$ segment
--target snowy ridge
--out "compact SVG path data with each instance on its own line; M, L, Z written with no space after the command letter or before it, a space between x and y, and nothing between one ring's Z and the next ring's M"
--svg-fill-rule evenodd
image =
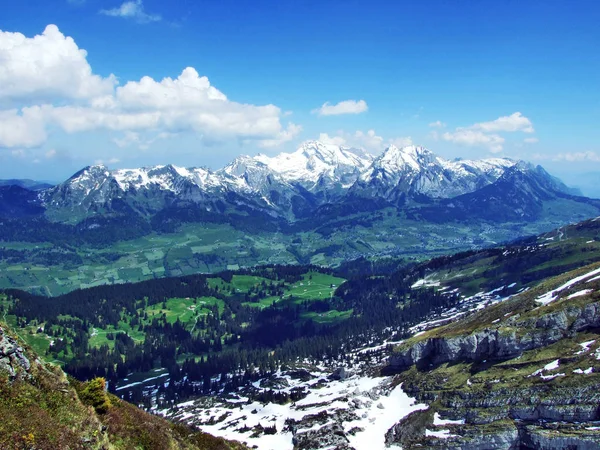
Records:
M359 173L366 169L373 162L373 157L367 153L331 144L325 144L318 141L307 141L296 152L280 154L274 157L263 155L256 156L255 160L262 163L285 180L289 182L297 182L315 184L321 179L327 179L334 182L343 182L347 185L351 185L358 177Z
M223 168L215 171L205 168L185 168L172 165L112 170L101 165L87 167L63 183L42 192L40 196L44 203L55 207L81 205L105 205L115 198L127 199L141 195L134 203L151 197L155 199L161 196L179 196L191 202L222 200L229 193L235 194L239 200L287 215L291 214L292 199L296 197L304 199L310 207L317 207L327 202L338 201L346 196L369 199L378 198L391 201L406 197L448 198L473 192L496 181L509 169L518 164L512 160L495 158L478 161L450 161L440 157L424 147L412 146L401 148L392 145L376 158L362 150L308 140L293 153L282 153L276 156L257 155L253 157L242 155Z
M356 188L357 192L364 191L382 195L386 198L395 198L404 193L424 194L430 197L447 198L471 192L494 182L505 173L508 168L512 167L517 163L507 159L495 158L477 161L462 160L456 161L449 161L436 155L424 147L412 146L401 148L391 146L374 160L372 164L359 178L359 184Z

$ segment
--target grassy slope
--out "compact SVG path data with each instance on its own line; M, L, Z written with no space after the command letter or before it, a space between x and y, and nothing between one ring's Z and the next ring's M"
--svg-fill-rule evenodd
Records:
M532 287L547 278L600 260L600 221L589 220L543 234L527 243L519 246L508 246L502 253L492 250L485 250L475 254L456 258L432 269L425 263L424 281L426 285L460 289L462 294L471 295L515 283L513 292L524 287Z
M124 449L157 449L204 449L209 450L246 449L243 445L210 436L181 425L173 424L161 418L154 416L101 391L101 395L106 396L110 405L104 413L97 412L86 397L82 395L87 385L67 378L59 367L49 364L41 363L31 348L24 345L25 354L32 363L29 375L22 370L15 380L9 380L6 373L0 373L0 449L8 449L104 449L111 450ZM0 325L5 332L17 338L4 324Z

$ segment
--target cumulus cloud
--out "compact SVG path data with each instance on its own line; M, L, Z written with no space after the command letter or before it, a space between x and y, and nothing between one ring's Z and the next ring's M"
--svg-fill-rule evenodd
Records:
M385 139L379 135L372 129L365 132L358 130L352 133L341 130L335 135L331 136L326 133L320 133L318 140L324 143L347 147L360 148L375 153L379 153L389 146L394 145L398 147L402 147L412 145L412 139L409 137L400 137Z
M377 151L381 150L385 146L384 142L384 138L376 134L376 133L372 128L365 133L360 130L358 130L354 133L352 141L356 144L354 146L373 151Z
M10 110L0 111L0 148L15 148L20 147L29 148L36 147L44 143L47 138L44 121L42 117L33 110L25 108L22 112L15 109Z
M535 131L532 123L530 119L524 116L520 112L516 112L508 116L504 116L492 121L477 123L467 127L457 127L454 131L441 134L436 131L432 131L431 137L435 139L440 139L460 145L485 147L493 153L498 153L502 151L506 139L498 133L506 133L517 132L532 133ZM524 140L525 143L532 143L537 142L537 138L531 137ZM437 122L433 122L430 126L436 126Z
M460 145L473 146L483 146L488 148L493 153L499 153L503 148L504 138L496 134L486 134L480 131L462 128L458 128L453 132L447 132L441 135L443 140L455 143Z
M320 133L318 140L319 141L325 144L330 144L339 146L343 146L346 144L346 140L343 136L339 135L335 136L330 136L326 133Z
M429 127L434 128L444 128L446 127L446 123L442 122L439 120L437 120L437 121L429 123Z
M472 125L470 128L490 133L499 132L515 132L519 131L527 133L534 133L533 123L519 112L515 112L509 116L504 116L492 121L479 123Z
M328 102L324 103L321 107L313 110L312 113L317 114L321 116L340 115L345 114L357 114L365 112L368 110L368 104L363 100L345 100L333 105Z
M394 138L389 140L389 143L395 146L400 148L413 145L413 142L411 137L397 137L399 138Z
M55 126L71 134L101 129L125 133L115 141L118 146L137 145L141 148L148 145L148 138L135 133L150 133L160 136L164 133L195 132L210 140L236 139L243 142L253 141L260 147L274 147L293 139L301 130L300 126L289 122L285 127L281 121L285 114L275 105L256 105L239 103L231 100L191 67L185 68L177 78L167 77L159 81L147 76L115 88L115 77L104 79L93 74L87 61L85 51L79 49L72 39L65 36L53 25L46 28L43 35L30 39L18 34L3 33L0 37L0 50L9 62L15 61L14 65L0 66L0 96L27 95L33 103L36 98L41 100L29 106L0 112L0 147L30 147L41 145L46 139L46 127ZM65 52L70 53L76 61L66 68L78 74L63 75L60 68ZM39 66L57 74L48 80L47 73L34 69ZM58 98L56 102L48 101L47 93L54 93ZM19 67L18 60L27 59L26 68ZM4 83L15 88L13 93ZM24 82L18 81L22 74ZM28 52L25 48L37 50Z
M142 0L133 0L131 1L126 1L116 8L100 10L100 14L115 17L119 17L133 20L139 23L145 23L156 22L162 20L161 16L157 14L149 14L145 11Z
M79 48L72 38L64 36L55 25L48 25L42 34L29 39L20 33L6 32L0 31L0 99L15 99L22 100L62 98L73 99L88 99L112 93L116 82L114 75L104 78L94 74L86 59L87 55L86 51Z

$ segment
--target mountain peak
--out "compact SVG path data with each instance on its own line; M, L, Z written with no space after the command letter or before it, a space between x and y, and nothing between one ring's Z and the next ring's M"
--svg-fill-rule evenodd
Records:
M428 164L435 155L424 147L412 145L403 147L398 147L392 144L375 160L374 165L378 168L394 172L403 172L407 170L420 171L424 164Z
M75 180L84 178L88 178L101 176L105 177L109 175L109 170L105 165L101 164L91 165L85 167L74 174L68 180Z
M335 183L340 182L345 185L349 183L348 176L357 178L359 172L364 170L371 164L372 156L333 144L313 140L304 142L294 153L282 153L273 157L259 155L254 158L264 164L271 170L286 180L305 184L312 185L318 181L326 178Z

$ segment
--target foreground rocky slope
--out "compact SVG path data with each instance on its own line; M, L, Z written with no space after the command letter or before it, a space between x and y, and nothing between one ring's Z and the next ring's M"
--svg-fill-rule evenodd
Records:
M399 345L389 359L389 369L398 373L406 393L431 406L425 411L416 412L406 417L387 432L385 442L400 444L405 448L454 448L458 449L517 448L600 448L600 409L600 314L600 270L596 264L561 275L538 286L457 322L419 334Z
M147 413L105 392L103 379L96 379L84 384L68 378L60 368L51 364L43 363L29 348L22 346L20 340L4 325L0 325L0 449L6 450L13 449L96 449L108 450L141 448L161 450L170 449L193 449L222 450L245 449L245 446L193 430L185 426L172 424L160 418Z

